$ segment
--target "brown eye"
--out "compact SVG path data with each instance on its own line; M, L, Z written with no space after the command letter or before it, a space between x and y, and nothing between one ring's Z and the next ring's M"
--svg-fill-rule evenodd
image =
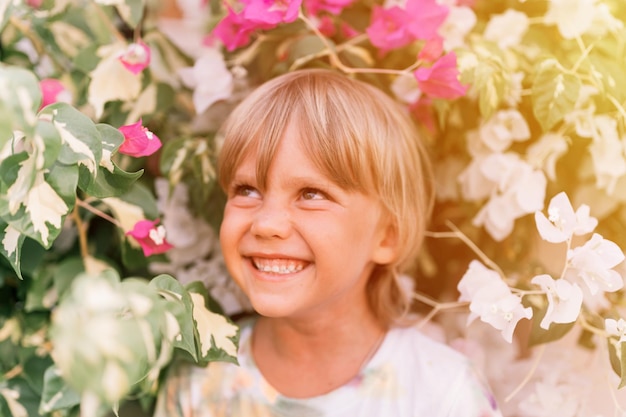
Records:
M312 188L307 188L302 191L302 198L305 200L318 200L327 199L326 195L322 191Z
M260 198L260 193L254 187L247 185L244 184L234 185L233 188L232 195L235 196L247 197L254 198Z

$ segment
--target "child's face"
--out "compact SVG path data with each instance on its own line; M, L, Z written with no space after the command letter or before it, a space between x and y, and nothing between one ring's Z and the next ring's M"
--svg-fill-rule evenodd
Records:
M375 263L390 263L395 251L390 245L389 228L376 199L358 192L349 192L339 187L316 167L303 150L297 130L291 124L280 144L268 173L267 188L264 192L259 191L255 177L256 155L249 155L237 169L230 187L220 237L224 257L230 273L250 299L256 310L262 315L273 317L305 317L326 312L339 314L347 309L366 308L365 284Z

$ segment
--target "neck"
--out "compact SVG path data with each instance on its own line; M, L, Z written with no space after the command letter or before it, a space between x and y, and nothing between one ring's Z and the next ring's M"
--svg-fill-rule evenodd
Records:
M259 319L255 325L252 342L253 357L260 371L271 386L284 395L294 398L306 398L327 393L351 381L376 352L383 340L386 332L383 326L376 320L363 320L356 322L351 319L344 318L331 320L316 320L307 323L281 319L264 317Z

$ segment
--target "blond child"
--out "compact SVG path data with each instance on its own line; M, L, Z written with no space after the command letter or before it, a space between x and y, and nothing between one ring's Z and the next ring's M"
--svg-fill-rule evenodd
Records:
M173 369L158 402L155 416L181 417L334 416L359 417L501 417L494 400L465 357L420 333L411 323L410 298L398 278L416 258L423 239L433 199L430 166L425 152L407 112L379 89L329 70L301 70L282 75L262 85L243 101L227 120L219 160L219 180L228 197L219 239L230 274L249 298L259 317L242 325L238 365L213 361L207 368L180 366Z

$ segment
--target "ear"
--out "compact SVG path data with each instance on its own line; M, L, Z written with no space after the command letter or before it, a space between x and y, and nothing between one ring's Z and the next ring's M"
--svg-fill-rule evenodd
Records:
M384 220L382 218L381 220L377 234L377 238L375 241L375 247L372 256L372 261L380 265L385 265L394 262L397 258L399 250L399 238L398 229L394 221L388 218Z

